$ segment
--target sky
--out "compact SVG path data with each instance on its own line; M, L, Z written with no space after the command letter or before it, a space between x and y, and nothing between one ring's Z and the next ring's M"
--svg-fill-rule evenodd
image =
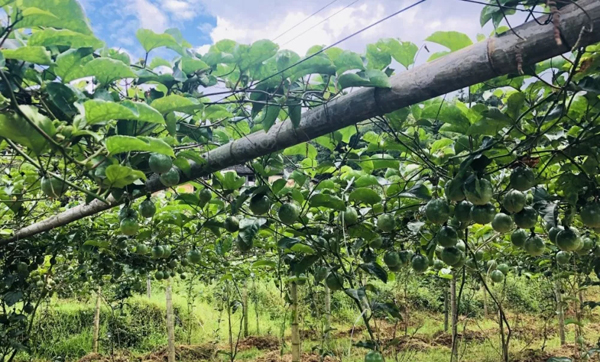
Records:
M130 54L133 62L144 54L135 37L135 31L140 28L147 28L159 32L172 27L179 28L185 39L201 53L206 52L211 44L222 39L229 39L248 44L260 39L275 39L282 49L290 49L303 56L312 45L328 45L416 1L411 0L127 0L80 0L97 36L106 42L109 47L118 48ZM482 6L458 0L429 0L339 45L343 49L364 53L367 44L373 43L382 38L390 37L413 42L420 46L428 36L435 32L452 30L464 32L474 40L478 33L489 35L492 29L488 27L482 30L479 23L479 16ZM302 22L305 18L324 7L319 13ZM289 29L301 22L296 28Z

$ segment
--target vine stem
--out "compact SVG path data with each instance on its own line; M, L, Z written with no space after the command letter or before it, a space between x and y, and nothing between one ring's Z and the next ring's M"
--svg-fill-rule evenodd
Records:
M59 175L55 173L49 172L44 170L41 165L40 165L28 155L18 148L16 144L9 139L5 138L8 144L18 153L35 167L41 170L47 174L63 182L71 187L92 197L98 199L104 203L109 204L107 200L101 196L91 191L85 189L67 180Z

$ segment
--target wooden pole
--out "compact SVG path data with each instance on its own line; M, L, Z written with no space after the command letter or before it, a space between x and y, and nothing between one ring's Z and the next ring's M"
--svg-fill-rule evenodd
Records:
M325 285L325 294L324 299L325 297L324 305L325 303L325 340L327 343L330 341L331 319L331 291L327 285Z
M166 295L166 306L167 326L168 348L168 362L175 362L175 347L174 324L174 316L172 300L172 283L170 277L167 282Z
M449 287L447 286L443 288L444 292L444 332L447 332L449 327Z
M558 279L554 284L554 289L556 300L557 306L558 326L560 342L561 346L564 346L566 343L565 333L564 318L564 310L563 306L561 288Z
M243 336L248 338L249 334L249 326L248 319L249 321L248 304L248 291L247 284L248 283L244 282L242 294L242 299L243 306L242 304L243 314Z
M98 353L99 349L99 332L100 328L101 296L101 289L100 285L97 289L96 303L95 306L93 333L93 344L92 348L94 353Z
M290 296L292 303L292 362L300 362L300 344L299 325L298 310L298 306L297 283L291 283L290 290Z
M149 300L151 297L151 278L149 274L146 281L146 295Z
M451 297L451 321L452 343L452 357L457 359L458 355L457 340L458 335L457 330L458 322L457 324L458 315L457 306L456 283L456 274L453 274L453 278L451 281L450 291Z
M299 124L295 129L289 121L275 124L268 132L256 132L219 147L203 155L205 162L201 164L191 162L189 175L180 174L180 182L184 183L226 168L249 161L254 159L318 137L371 118L382 115L442 95L510 73L517 74L519 69L570 51L573 45L586 46L600 41L600 0L581 0L563 8L555 15L563 40L561 46L556 43L554 26L539 26L536 21L531 21L497 37L493 37L392 77L390 89L362 89L333 100L326 105L312 109L304 113ZM12 237L0 241L2 245L35 235L117 206L124 201L117 201L111 195L107 204L97 199L86 205L81 205L16 231ZM165 188L156 175L148 179L146 192L142 192L139 197ZM546 18L536 19L544 23ZM594 29L587 32L582 29Z

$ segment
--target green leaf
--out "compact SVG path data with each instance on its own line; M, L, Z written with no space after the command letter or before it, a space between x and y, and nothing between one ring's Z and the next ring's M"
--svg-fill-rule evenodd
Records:
M23 118L12 113L5 112L0 114L0 137L6 138L26 147L32 152L37 155L41 154L48 148L49 144L45 137L41 134ZM51 137L55 135L56 131L50 119L40 114L34 106L20 106L21 110L27 115L30 120Z
M247 51L240 54L239 66L242 70L246 70L250 67L258 65L264 61L276 55L279 46L273 42L267 39L263 39L255 42L251 45Z
M368 44L367 47L366 57L367 59L367 66L371 69L375 69L382 70L391 64L391 57L389 48L379 48L377 44Z
M422 183L418 183L412 187L408 190L398 195L398 197L409 198L415 198L425 200L430 200L431 198L431 193L429 189Z
M301 243L297 243L291 247L290 250L294 252L308 254L315 254L315 250L309 246Z
M252 268L264 267L271 268L276 268L277 264L275 261L269 260L257 260L252 264Z
M264 131L267 132L277 120L279 113L282 107L276 104L271 104L266 106L264 110L259 114L255 120L256 123L261 123Z
M452 139L444 138L437 140L432 144L430 152L432 154L439 150L444 148L453 144L454 142Z
M349 200L358 203L363 203L371 205L374 205L378 203L382 200L378 193L373 190L369 188L363 188L358 188L351 192L349 196Z
M381 40L377 43L380 47L384 46L388 48L392 57L399 63L408 69L408 67L414 64L416 55L418 51L418 47L414 43L410 42L402 42L395 39L385 39Z
M170 34L166 33L158 34L153 31L149 29L139 29L136 33L136 37L146 52L149 52L154 49L161 47L167 47L176 49L180 48L180 46L175 38Z
M15 49L2 49L1 52L5 59L12 59L43 65L52 65L52 60L50 57L50 53L42 46L28 46L26 47L22 47Z
M100 84L107 84L120 79L127 78L135 78L136 75L129 66L118 60L107 58L98 58L88 61L84 64L78 64L81 65L77 68L70 70L67 77L63 78L63 82L68 82L93 75Z
M83 9L77 0L17 0L15 5L22 10L22 20L15 22L14 27L16 29L40 27L47 27L63 29L67 29L84 34L94 34L88 22Z
M137 120L152 123L165 124L165 120L160 113L145 103L126 100L120 103L106 101L99 99L85 101L84 105L85 113L88 124L93 124L104 121L115 120Z
M152 107L162 114L164 114L175 111L190 114L194 114L195 111L200 110L204 107L204 104L199 102L195 99L172 94L168 96L156 99L151 103L151 107Z
M473 44L472 40L466 35L466 34L454 31L438 31L433 34L425 40L436 43L443 46L447 48L452 52L456 51L469 46Z
M378 178L372 175L363 175L358 178L354 183L355 187L363 187L370 186L379 185Z
M158 153L174 157L174 153L171 147L166 143L160 139L149 137L136 137L116 135L109 137L106 141L106 147L110 154L116 154L125 152L138 151Z
M204 110L204 118L210 120L219 120L233 117L233 114L226 109L223 105L213 104L214 105L207 106Z
M341 211L346 211L346 206L343 200L336 196L324 194L314 194L310 199L310 205L313 207L323 207Z
M91 34L84 34L65 29L59 30L51 28L47 28L40 31L37 31L33 33L28 42L28 47L35 46L41 46L45 47L54 46L64 46L76 49L77 48L83 48L88 47L95 50L103 47L104 43L93 35Z
M111 187L118 188L122 188L134 182L139 179L146 180L146 177L143 172L131 168L126 166L116 165L111 165L106 168L106 181Z
M348 51L344 51L335 59L334 64L337 68L336 70L337 74L342 74L349 70L364 70L363 62L359 54L354 52Z
M23 293L19 290L15 291L9 291L4 294L2 299L6 304L7 307L11 307L21 300L23 297Z
M295 102L297 103L291 104L288 107L288 114L291 121L295 129L298 127L301 121L301 118L302 108L299 102Z
M243 186L247 180L243 177L239 177L235 171L229 171L224 173L222 181L221 181L224 188L224 189L229 190L236 190Z
M206 70L210 68L210 66L206 64L206 63L199 59L188 56L184 56L181 60L181 67L182 71L186 74L191 74L197 72L197 71Z
M343 89L351 87L369 87L390 88L391 86L388 76L384 72L375 69L371 69L363 72L344 74L339 77L338 80L341 88Z
M283 152L283 154L289 156L295 155L299 155L313 159L316 159L318 153L316 148L312 144L308 143L302 143L286 148Z
M77 92L72 86L56 82L46 83L46 90L50 104L55 106L60 112L64 113L67 117L71 118L78 114L79 112L76 106L79 99ZM61 118L58 114L57 118Z
M71 49L58 55L55 63L52 69L54 73L62 79L63 83L67 83L77 78L77 73L82 72L84 64L94 59L92 55L94 49L88 48L83 48L79 49Z
M388 277L387 273L383 267L376 263L365 263L360 265L360 268L366 271L370 274L378 278L384 282L385 283L387 283Z
M293 72L292 80L295 80L306 75L311 74L324 74L335 75L336 69L331 60L324 54L320 54L318 55L306 60L301 60L299 64L290 69L291 72Z

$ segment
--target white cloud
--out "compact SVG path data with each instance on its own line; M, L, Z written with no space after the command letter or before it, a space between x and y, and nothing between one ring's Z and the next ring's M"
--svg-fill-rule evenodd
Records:
M193 5L189 2L181 0L166 0L162 2L161 7L166 11L172 14L175 18L183 20L189 20L195 18L197 14L195 9Z
M147 0L134 0L129 6L139 21L141 29L142 28L150 29L156 32L162 32L169 27L168 24L168 19L160 9L149 1Z
M250 2L243 0L215 1L203 0L206 10L217 17L217 25L209 32L213 42L223 39L231 39L243 43L250 43L259 39L272 39L305 19L323 5L321 1L309 0L302 2L301 6L296 2L286 2L267 0L259 2ZM474 38L480 29L478 20L481 7L456 1L450 1L425 3L392 18L342 43L340 47L360 52L365 50L366 45L385 37L399 38L421 44L428 35L439 30L456 30L464 32ZM282 47L304 54L312 45L329 45L414 2L413 0L381 0L359 1L355 5L345 8L353 0L347 0L330 7L309 19L276 40Z

